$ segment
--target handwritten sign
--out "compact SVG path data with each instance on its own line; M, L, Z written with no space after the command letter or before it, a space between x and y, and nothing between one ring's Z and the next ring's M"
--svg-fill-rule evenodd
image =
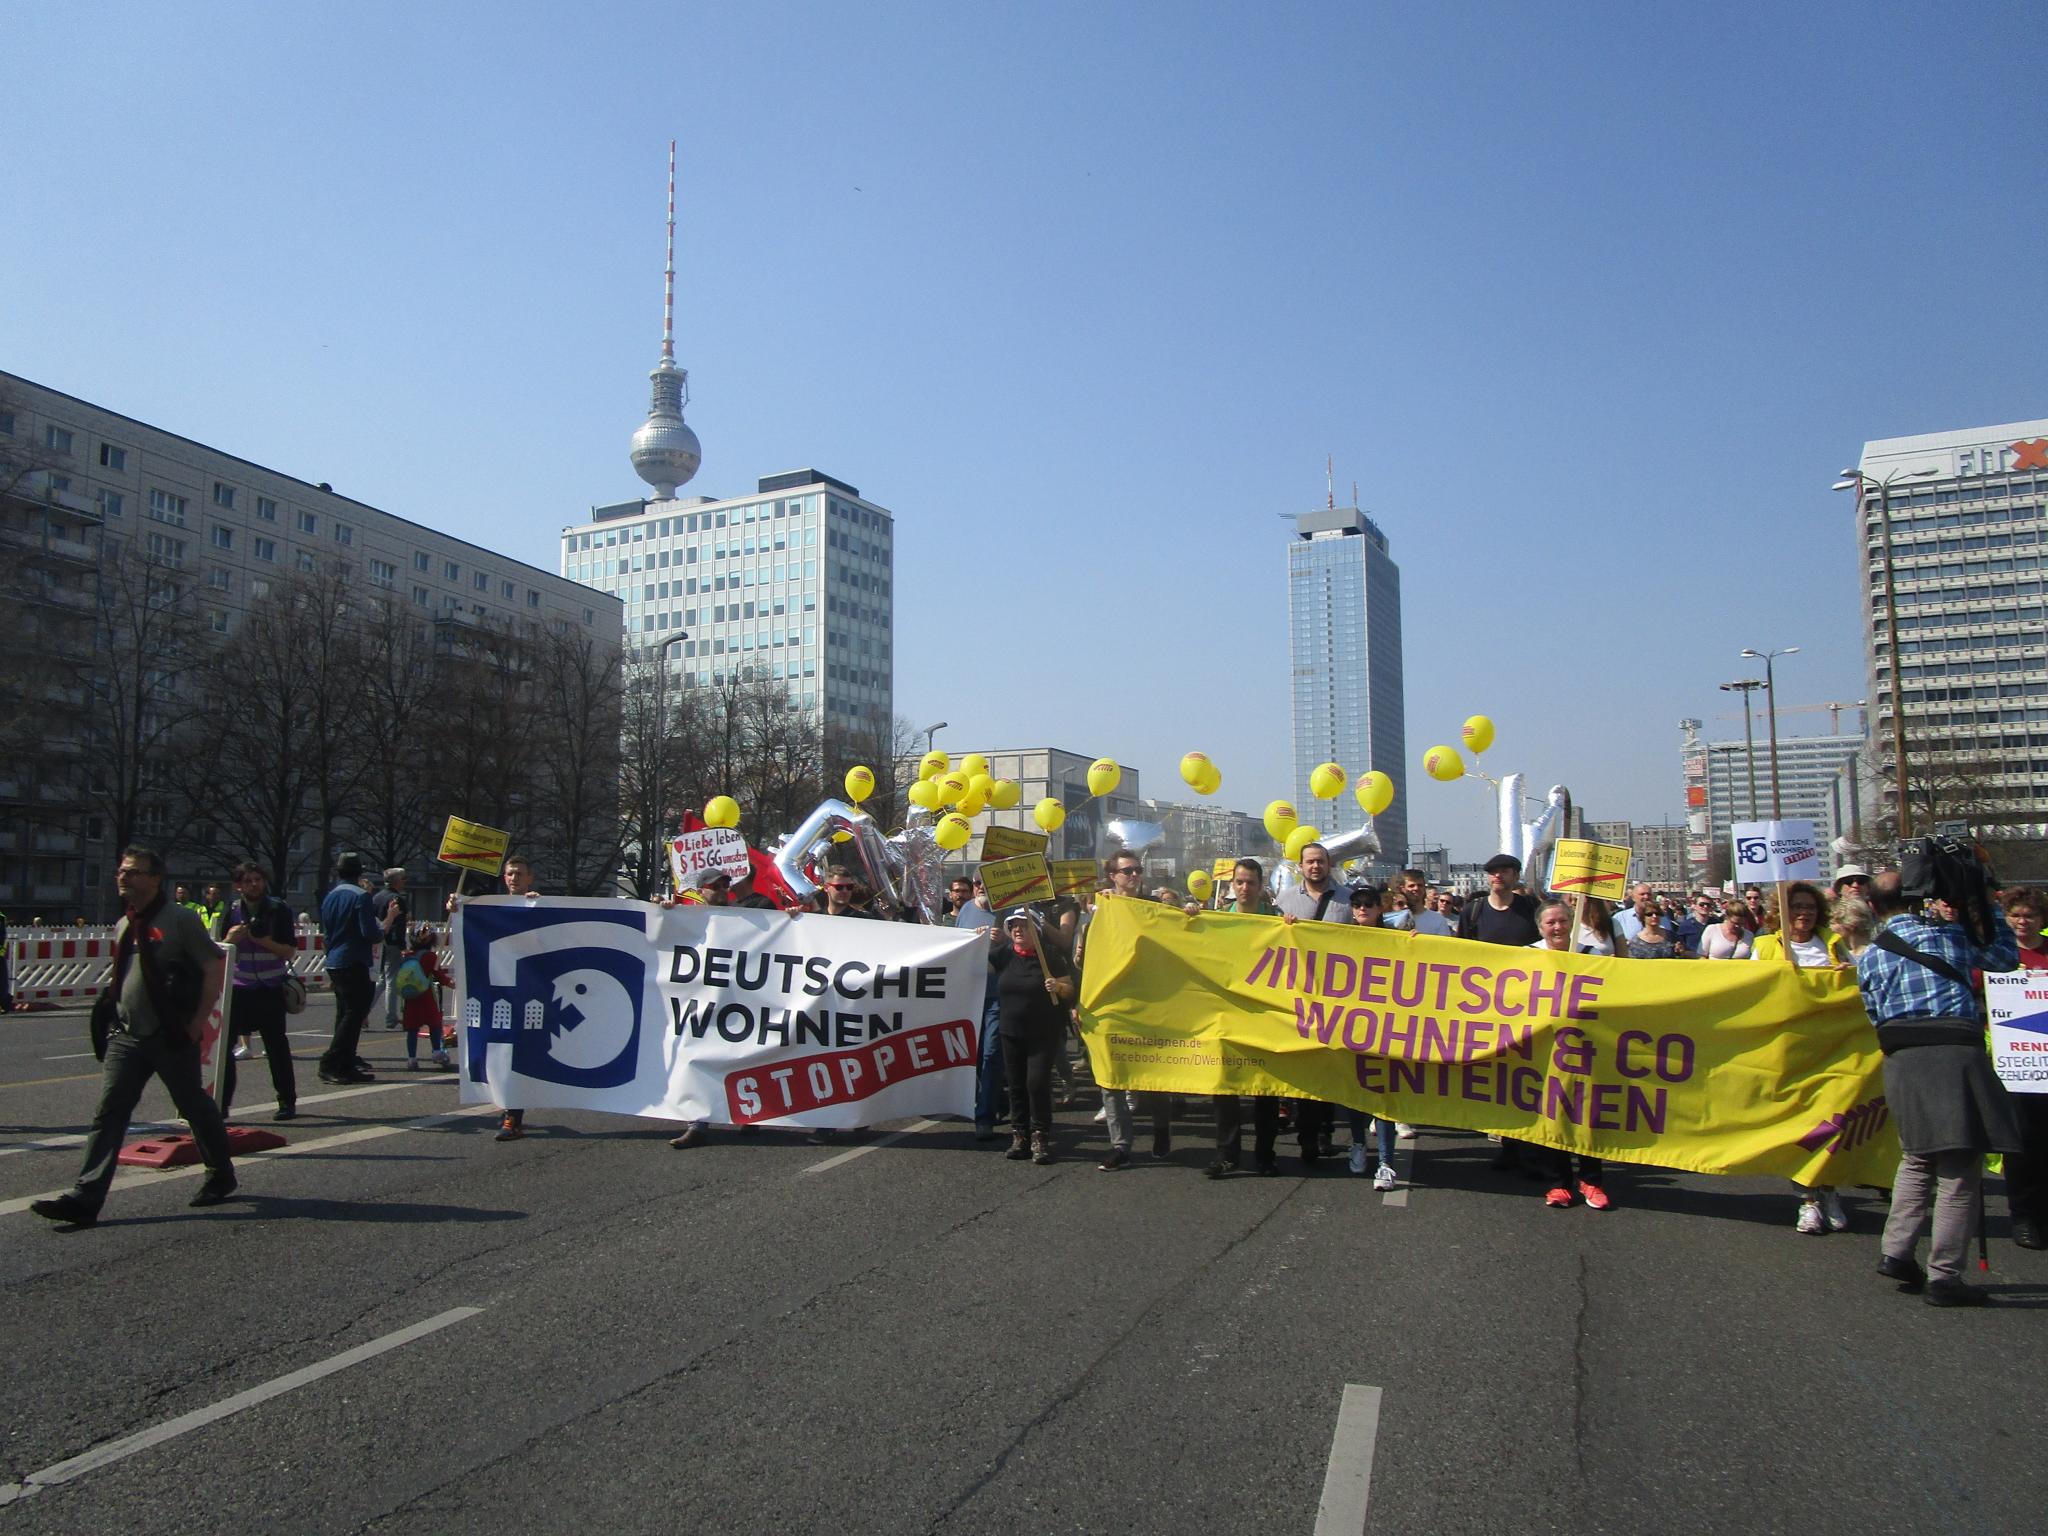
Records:
M690 877L715 868L735 879L751 871L745 838L736 830L728 828L703 828L673 837L669 845L671 871L678 889L687 889L695 883Z
M991 907L1000 910L1026 903L1053 899L1054 889L1051 874L1046 860L1040 854L1028 854L981 864L979 871Z
M1576 839L1560 839L1556 844L1549 884L1550 890L1569 895L1581 894L1617 901L1625 894L1632 851L1629 847Z
M981 852L983 861L999 860L1034 854L1044 857L1049 841L1047 834L992 824L984 831Z
M1054 895L1085 895L1093 893L1097 886L1097 866L1092 859L1052 861L1049 865Z

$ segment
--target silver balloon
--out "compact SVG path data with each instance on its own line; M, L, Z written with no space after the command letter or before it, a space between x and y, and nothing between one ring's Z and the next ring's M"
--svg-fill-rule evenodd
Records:
M927 922L936 924L942 921L945 882L944 853L936 843L933 828L935 818L931 812L913 806L907 814L905 826L889 840L891 852L901 860L902 868L898 884L906 900L917 908Z
M1302 876L1297 863L1283 859L1274 864L1270 872L1267 883L1269 894L1275 898L1292 892L1302 887Z
M1324 837L1321 841L1333 863L1366 861L1378 856L1381 851L1381 843L1371 817L1367 816L1366 822L1358 828Z
M815 897L818 888L815 876L819 866L829 855L832 833L851 829L854 818L869 819L837 799L827 799L821 803L771 851L771 860L778 873L794 894L800 898Z
M902 911L907 903L897 884L891 853L880 827L864 812L855 811L848 825L852 844L874 897L874 906L885 915L893 916Z
M1497 801L1501 850L1520 861L1524 880L1534 890L1542 888L1547 876L1546 862L1563 828L1570 808L1570 793L1562 786L1552 785L1544 808L1532 823L1521 820L1521 798L1526 779L1522 773L1507 774L1498 784Z
M1163 824L1121 818L1107 822L1105 830L1120 843L1124 852L1135 853L1164 839L1166 833Z

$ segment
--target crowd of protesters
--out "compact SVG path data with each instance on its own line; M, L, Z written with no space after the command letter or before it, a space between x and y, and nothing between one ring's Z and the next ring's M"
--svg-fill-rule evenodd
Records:
M1974 1305L1984 1297L1960 1279L1963 1245L1979 1220L1982 1156L2002 1151L2016 1244L2048 1247L2048 1095L2008 1095L1990 1071L1982 1039L1982 971L2048 967L2048 896L2031 888L2000 892L1991 933L1971 936L1943 902L1907 902L1897 873L1844 865L1830 883L1671 894L1638 883L1618 910L1599 900L1540 902L1508 853L1487 861L1487 890L1465 898L1433 887L1421 870L1402 870L1389 887L1341 883L1327 849L1312 843L1300 853L1298 876L1276 892L1259 860L1239 858L1210 903L1216 910L1398 929L1477 942L1638 959L1749 960L1855 973L1886 1060L1887 1094L1905 1149L1885 1227L1880 1272L1939 1305ZM296 1083L286 1027L290 962L299 945L294 915L254 863L235 867L232 897L221 885L163 893L163 860L141 848L125 852L105 1084L77 1188L33 1207L49 1219L91 1225L105 1196L120 1138L147 1078L160 1076L200 1140L209 1174L194 1204L215 1204L236 1188L221 1127L236 1090L234 1064L259 1037L281 1121L296 1116ZM973 1130L986 1142L1005 1113L1012 1129L1006 1156L1045 1165L1057 1157L1054 1105L1074 1076L1075 1004L1094 900L1117 897L1205 908L1169 888L1148 889L1140 856L1120 850L1105 861L1096 893L996 912L979 878L962 874L949 883L942 921L989 935ZM359 1039L381 989L388 1027L406 1030L408 1069L417 1070L423 1039L433 1068L448 1069L453 1032L441 1000L453 982L435 955L442 933L414 916L403 869L367 879L358 856L343 854L319 909L334 1027L316 1068L323 1083L373 1083ZM705 871L672 900L877 919L873 893L853 870L829 868L803 901L757 893L753 872ZM1550 1207L1613 1210L1600 1159L1500 1138L1493 1166L1534 1180ZM1337 1154L1335 1104L1254 1097L1251 1172L1274 1176L1283 1132L1295 1142L1303 1171ZM1140 1115L1150 1122L1152 1156L1171 1156L1175 1095L1102 1089L1100 1112L1109 1147L1098 1168L1113 1173L1133 1163ZM1397 1144L1415 1129L1345 1107L1349 1169L1386 1191L1399 1184ZM199 1089L198 1028L222 985L232 985L235 1036L217 1107ZM1242 1096L1214 1095L1209 1106L1214 1152L1203 1172L1218 1179L1243 1169ZM1797 1188L1796 1231L1817 1236L1852 1226L1837 1189ZM536 895L533 865L515 853L502 865L505 894ZM697 1122L670 1143L679 1150L702 1144L710 1128ZM523 1136L524 1112L504 1111L499 1140ZM1913 1258L1918 1239L1932 1231L1927 1270ZM208 938L232 949L232 967L221 965Z

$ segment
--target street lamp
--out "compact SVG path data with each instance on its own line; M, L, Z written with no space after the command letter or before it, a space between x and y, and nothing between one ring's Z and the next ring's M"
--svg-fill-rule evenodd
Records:
M927 753L929 754L934 748L933 744L937 731L948 728L948 722L942 721L924 728L924 732L927 736Z
M1741 693L1744 705L1746 760L1747 770L1749 819L1754 823L1758 814L1754 753L1751 695L1755 690L1766 686L1764 680L1744 679L1718 685L1722 691L1737 691Z
M1750 659L1764 659L1766 663L1765 685L1768 697L1769 756L1773 813L1773 820L1782 819L1777 744L1774 675L1774 661L1779 657L1798 653L1799 647L1793 646L1769 651L1760 651L1746 647L1741 653L1742 657Z
M1940 473L1939 466L1931 465L1910 469L1899 467L1880 480L1854 468L1845 468L1831 489L1858 491L1859 512L1869 488L1876 487L1880 502L1879 525L1882 549L1890 674L1890 695L1899 837L1910 837L1912 829L1903 720L1902 666L1899 646L1893 551L1889 518L1889 488L1895 479L1923 479Z

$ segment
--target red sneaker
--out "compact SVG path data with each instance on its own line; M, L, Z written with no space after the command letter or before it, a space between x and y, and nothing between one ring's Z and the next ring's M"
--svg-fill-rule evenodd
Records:
M1573 1202L1573 1196L1571 1191L1567 1188L1560 1186L1549 1190L1545 1197L1546 1206L1556 1208L1568 1208Z
M1611 1208L1612 1202L1601 1186L1587 1181L1581 1181L1578 1186L1579 1194L1588 1208L1597 1211L1605 1211Z

